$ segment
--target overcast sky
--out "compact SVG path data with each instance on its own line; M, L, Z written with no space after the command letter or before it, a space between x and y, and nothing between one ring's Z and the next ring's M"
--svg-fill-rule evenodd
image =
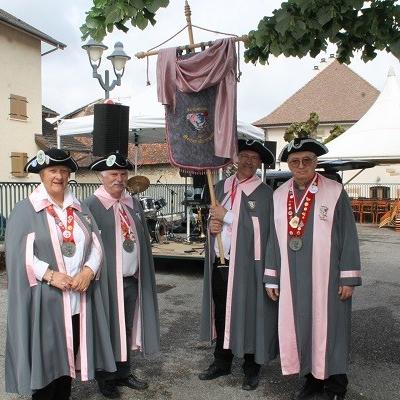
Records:
M1 8L67 45L67 49L54 52L42 57L42 88L43 104L63 115L96 99L104 96L104 92L96 80L91 77L91 70L86 53L82 49L79 29L85 18L85 12L89 10L92 3L88 0L0 0ZM132 27L127 34L116 30L105 38L104 42L109 48L104 55L111 54L115 41L122 41L126 52L133 58L127 63L126 72L122 79L122 86L117 88L111 93L111 97L118 97L133 104L135 114L148 115L161 115L163 111L156 98L155 56L150 59L150 74L151 86L146 86L146 61L134 58L135 53L154 47L170 37L186 24L184 13L184 0L171 0L168 8L160 10L157 16L157 24L141 31ZM238 87L238 118L251 123L267 115L314 76L313 66L319 64L321 57L329 57L329 53L334 53L334 48L314 59L308 58L299 59L282 57L272 58L267 66L247 64L243 61L243 46L241 46L241 69L243 74ZM193 24L213 30L242 35L257 27L259 20L265 15L271 15L272 11L280 6L281 0L190 0ZM376 59L365 64L357 56L349 66L378 89L382 90L389 67L394 66L397 76L400 76L399 62L392 56L382 52ZM216 39L221 36L195 29L194 38L196 42ZM168 47L188 44L187 32L184 32L168 44ZM112 64L105 58L100 68L101 72Z

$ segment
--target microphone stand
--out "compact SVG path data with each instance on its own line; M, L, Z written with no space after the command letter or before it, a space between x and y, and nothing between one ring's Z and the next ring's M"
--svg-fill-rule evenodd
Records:
M175 236L173 232L173 222L174 204L174 197L177 193L174 190L167 187L167 188L170 192L171 196L171 229L169 237L170 239L174 239L175 237Z

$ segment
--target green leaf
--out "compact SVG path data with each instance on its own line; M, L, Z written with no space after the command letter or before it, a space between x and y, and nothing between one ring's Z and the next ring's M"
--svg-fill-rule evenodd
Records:
M111 24L115 24L115 23L120 21L123 17L121 10L118 8L114 8L111 12L107 14L105 22L106 25Z
M155 25L156 21L154 18L155 17L155 13L153 13L147 10L147 8L144 8L143 11L143 16L153 25Z
M319 10L317 13L317 19L320 25L323 26L329 22L332 18L330 11L331 10L327 7L324 7L320 9Z
M297 0L296 3L299 7L302 13L303 13L308 9L312 9L315 7L315 3L314 0Z
M280 35L284 36L286 32L292 24L294 21L293 22L293 17L289 16L286 16L279 19L276 24L275 29Z
M87 28L91 29L95 29L97 28L99 24L99 20L98 19L93 17L90 15L89 14L86 18L86 24Z
M161 1L159 0L154 0L147 4L146 5L147 10L153 13L157 13L156 12L161 6Z
M130 4L132 5L139 10L143 9L145 6L144 1L142 0L130 0Z
M143 30L147 27L148 23L148 19L145 18L143 14L139 12L136 17L135 20L136 25L139 29Z
M297 20L295 24L295 28L292 31L292 36L296 39L298 40L302 38L306 32L306 25L303 21L299 20Z

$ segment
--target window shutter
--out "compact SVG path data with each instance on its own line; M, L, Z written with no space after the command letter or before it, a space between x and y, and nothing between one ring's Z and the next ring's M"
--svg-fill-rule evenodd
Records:
M24 166L26 165L27 161L27 153L21 152L12 152L11 155L11 174L16 177L24 177L28 175L28 173L24 172Z
M28 104L26 97L21 96L17 95L11 94L9 100L10 98L10 118L15 119L22 120L26 121L28 117L27 112L27 102Z

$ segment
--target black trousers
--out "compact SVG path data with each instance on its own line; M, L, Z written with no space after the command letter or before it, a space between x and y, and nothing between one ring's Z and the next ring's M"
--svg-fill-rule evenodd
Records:
M71 390L72 378L69 376L61 376L53 381L45 387L40 389L36 391L32 395L32 400L69 400L71 395ZM79 314L72 316L73 340L74 352L75 358L78 352L79 348L80 330L80 318Z
M131 373L131 361L130 352L132 341L132 329L135 307L138 294L138 280L133 276L123 278L125 320L127 347L127 361L121 362L116 362L117 371L112 373L103 371L96 372L95 380L101 381L127 378Z
M215 309L216 346L214 352L214 364L223 369L229 369L232 363L233 355L231 349L223 349L225 326L226 308L227 288L229 269L228 267L218 267L219 264L217 260L213 265L212 278L212 290ZM254 362L254 354L245 354L244 357L243 369L245 374L250 376L257 375L260 369L260 365ZM228 260L225 260L226 265L228 265Z
M324 388L328 392L335 395L335 394L343 396L346 394L348 383L347 374L338 374L329 376L326 380L322 380L315 378L311 373L306 376L306 384L314 387L318 390L322 391Z

